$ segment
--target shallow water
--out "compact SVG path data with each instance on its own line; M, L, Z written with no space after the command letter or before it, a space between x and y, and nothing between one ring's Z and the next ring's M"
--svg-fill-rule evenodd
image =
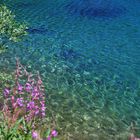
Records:
M131 122L135 122L136 126L140 126L140 102L139 98L140 94L139 84L140 74L140 14L140 1L136 0L113 0L106 3L102 0L102 6L91 6L93 1L77 0L47 0L43 1L39 0L30 1L23 1L17 0L13 2L7 2L7 4L14 12L16 14L19 21L24 21L29 24L28 35L23 42L15 45L11 44L10 51L2 55L0 65L1 69L6 68L12 69L15 63L14 56L19 57L23 64L27 65L28 69L32 71L39 70L43 78L46 87L48 102L48 107L56 120L56 127L61 135L73 140L94 140L125 140L131 132L130 126ZM140 136L138 129L135 134ZM7 68L7 64L10 66Z

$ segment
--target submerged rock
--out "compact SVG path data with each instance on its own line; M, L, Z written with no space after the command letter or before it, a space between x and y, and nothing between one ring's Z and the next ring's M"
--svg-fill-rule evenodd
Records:
M30 34L36 34L45 35L52 36L56 35L56 31L50 30L46 27L44 26L39 26L35 27L29 27L26 31Z
M65 47L61 47L57 52L55 55L55 56L65 60L69 60L67 61L71 60L69 61L77 59L81 57L81 54L72 48Z
M17 7L22 8L31 8L29 7L34 6L34 4L30 2L20 2L16 4Z
M46 34L48 31L49 30L43 27L31 27L27 29L27 32L31 34Z
M112 18L117 17L123 14L125 10L125 8L121 6L113 0L73 0L75 1L71 1L67 6L66 4L66 7L71 14L81 15L82 16L92 18Z
M70 59L77 58L78 57L78 53L72 49L71 48L69 49L65 49L60 51L60 57L61 55L64 59L68 60L66 59Z

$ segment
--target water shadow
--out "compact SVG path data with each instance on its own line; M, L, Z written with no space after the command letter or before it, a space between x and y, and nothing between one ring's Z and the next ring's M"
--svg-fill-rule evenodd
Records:
M72 14L73 15L78 15L83 17L92 18L115 18L120 16L124 14L126 10L122 5L120 5L116 4L113 0L106 0L108 1L102 0L99 1L95 0L75 0L77 1L72 1L64 7L67 9L68 13Z

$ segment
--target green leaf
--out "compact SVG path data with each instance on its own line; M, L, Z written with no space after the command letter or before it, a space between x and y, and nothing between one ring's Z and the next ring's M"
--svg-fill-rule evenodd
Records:
M49 128L46 132L45 131L44 137L48 137L50 135L51 131Z
M57 138L52 138L52 140L60 140Z

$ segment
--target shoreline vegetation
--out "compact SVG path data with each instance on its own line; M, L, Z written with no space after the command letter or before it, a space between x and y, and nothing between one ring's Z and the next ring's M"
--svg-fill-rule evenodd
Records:
M13 14L12 13L5 5L0 5L0 53L6 52L8 48L8 44L11 42L15 42L14 43L21 41L24 36L27 35L26 28L27 30L27 28L26 24L17 22L15 19L15 15Z
M17 58L16 63L16 70L14 74L14 75L1 72L0 79L0 93L1 91L0 99L1 103L0 104L0 113L1 111L0 120L0 139L3 140L28 140L32 139L39 140L59 140L55 137L57 137L58 133L55 129L54 126L50 126L48 123L47 125L45 119L46 115L46 97L44 87L40 76L38 72L36 76L35 76L31 73L27 72L26 68L20 64L19 60ZM0 53L4 53L9 50L8 49L8 43L12 42L15 43L21 41L23 37L27 34L26 30L27 28L26 24L17 22L15 19L15 15L4 5L0 5Z
M32 139L39 140L58 140L56 137L58 133L54 128L56 126L51 126L47 125L45 120L46 114L46 101L45 92L42 80L41 79L39 73L35 75L26 71L25 67L21 65L18 59L16 61L16 70L14 76L15 81L14 79L13 85L8 86L4 88L3 95L1 98L3 102L0 107L1 109L0 133L0 139L5 140L11 140L15 139L22 140L28 140Z

